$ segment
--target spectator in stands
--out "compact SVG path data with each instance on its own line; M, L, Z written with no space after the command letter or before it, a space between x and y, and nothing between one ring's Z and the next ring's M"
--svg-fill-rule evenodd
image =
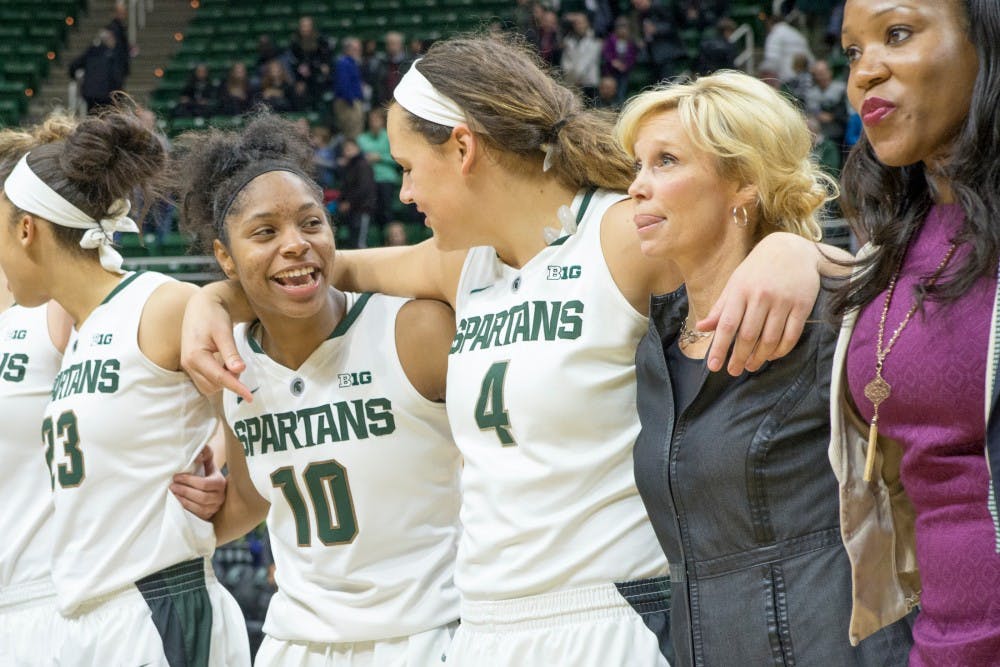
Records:
M114 35L108 29L102 29L89 47L69 64L68 71L71 79L75 78L78 72L83 71L83 78L81 88L81 97L85 100L88 113L94 112L98 107L112 105L112 93L123 88L124 76L120 62L116 56L116 41Z
M372 215L377 205L378 195L372 167L360 149L357 141L352 138L345 138L342 145L339 162L341 169L341 198L337 207L351 233L348 247L359 248L366 248Z
M660 81L673 78L682 72L687 63L687 54L681 40L675 18L667 5L651 0L632 0L633 10L631 14L632 33L637 36L640 52L640 62L648 63L652 67L655 80Z
M391 154L386 126L386 116L383 107L375 107L368 113L368 130L357 137L357 142L361 151L372 166L377 193L377 205L373 212L373 222L382 229L392 217L393 202L397 200L402 180L400 171Z
M526 36L529 43L531 43L544 61L551 65L557 65L561 58L561 38L558 14L538 2L536 14L536 24L530 33Z
M254 96L250 84L245 63L237 61L230 68L225 79L220 85L217 97L217 113L222 115L235 116L245 113L250 109Z
M324 124L316 124L309 130L310 144L313 149L313 163L316 180L324 190L335 188L337 178L339 143L334 137L329 126Z
M616 106L624 102L628 87L629 76L634 67L638 53L638 48L632 35L628 18L621 15L614 23L614 32L605 39L603 49L603 59L602 72L605 77L612 76L616 81L617 97L614 102Z
M765 21L767 32L764 47L764 59L770 61L776 66L778 76L782 82L787 82L795 76L793 62L796 55L805 54L810 64L815 60L804 35L788 23L782 15L770 14Z
M807 126L813 138L813 145L812 154L825 173L835 178L839 178L842 156L839 144L828 137L823 133L820 123L815 116L807 116Z
M292 35L288 51L288 59L296 81L304 82L309 100L311 106L320 101L324 93L330 88L332 52L327 38L316 30L312 16L302 16L299 20L297 31Z
M817 60L813 65L811 73L814 83L806 100L806 111L818 120L822 134L839 147L843 142L847 123L848 109L846 94L846 83L842 80L834 79L830 66L826 60Z
M294 93L292 84L287 71L280 61L275 59L265 65L257 96L257 101L266 105L276 112L286 112L292 110L292 97Z
M796 7L802 15L804 19L806 34L813 45L822 44L834 7L838 3L834 0L796 0Z
M360 72L361 50L360 40L355 37L346 37L343 41L342 55L336 60L335 73L333 110L339 130L345 137L353 139L363 130L363 108L362 103L363 95Z
M115 4L112 18L106 28L114 35L116 43L115 48L115 54L122 72L122 87L124 87L124 82L130 73L130 63L134 47L130 45L128 33L128 10L125 2L120 1Z
M385 226L384 245L393 247L398 246L404 246L409 245L405 227L403 223L399 221L391 221Z
M410 41L409 46L410 57L415 60L416 59L423 56L426 50L426 47L423 40L417 37L413 37Z
M363 100L363 104L367 109L377 105L377 92L380 74L383 66L383 54L379 51L377 40L369 38L362 41L362 60L359 68L361 73Z
M794 56L792 62L792 70L794 74L792 78L784 82L786 90L792 95L800 108L805 108L807 98L812 95L812 90L815 86L814 80L810 70L810 63L808 57L803 53L799 53Z
M695 29L701 30L714 25L720 20L728 15L730 0L679 0L676 6L679 21L682 28Z
M385 34L385 54L380 63L381 67L378 77L377 91L373 97L372 106L383 106L392 100L393 93L397 85L412 63L413 59L407 55L404 46L404 38L402 34L391 30Z
M715 24L715 30L706 35L700 43L698 58L694 68L695 73L703 75L708 74L720 69L735 69L737 52L736 46L730 40L737 27L735 22L730 17L723 17Z
M534 25L534 11L538 3L533 0L516 0L516 4L513 13L513 21L515 30L520 34L527 35Z
M594 102L594 107L613 111L617 111L621 103L618 98L624 99L624 95L620 95L618 80L612 76L606 75L601 77L598 86L597 96Z
M595 36L586 13L582 12L574 12L566 15L567 30L563 41L561 63L565 81L569 84L580 88L585 98L592 101L596 98L597 86L600 76L603 45L601 41Z
M276 48L269 34L263 34L258 37L257 46L257 55L255 71L251 79L251 84L259 87L260 81L264 78L265 70L270 62L277 60L287 69L287 63L284 62L284 55Z
M185 86L181 91L178 103L173 112L176 117L205 117L214 113L217 105L217 85L211 78L209 68L203 63L198 63L192 71Z

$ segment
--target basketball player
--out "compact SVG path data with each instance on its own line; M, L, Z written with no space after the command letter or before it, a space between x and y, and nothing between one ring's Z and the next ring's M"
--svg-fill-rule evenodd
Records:
M228 392L223 400L229 431L229 483L226 501L214 520L219 543L243 534L266 518L279 587L268 608L257 665L423 667L441 662L458 616L458 596L452 580L458 529L460 459L450 434L444 403L447 356L455 327L451 310L442 303L329 290L326 284L334 263L334 240L319 188L308 175L313 150L292 123L268 115L257 117L242 133L193 134L179 139L182 218L213 250L226 275L242 284L257 321L236 327L236 339L249 367L242 378L254 389L252 403Z
M191 470L215 426L210 407L179 369L179 317L193 288L155 273L125 275L110 242L113 231L136 231L125 196L156 181L166 159L160 142L130 111L116 111L82 121L65 140L34 148L13 167L0 198L0 261L16 301L30 308L53 299L66 309L75 324L40 427L53 490L52 573L66 638L52 648L59 665L246 665L250 662L245 627L236 602L215 582L206 559L215 546L212 526L186 511L167 488L174 473Z
M632 665L640 667L669 664L669 590L667 567L635 488L631 452L639 427L635 409L635 346L647 327L648 294L674 290L679 280L672 267L642 258L625 190L634 170L612 139L608 117L584 109L578 97L548 77L526 50L492 38L457 38L437 42L397 86L388 124L393 156L405 171L400 199L417 204L435 234L433 244L351 253L338 257L337 286L440 299L455 306L457 330L450 353L447 408L455 440L464 457L461 537L456 568L462 621L447 658L450 665ZM225 339L222 314L211 299L227 303L237 320L249 317L233 284L210 287L186 315L190 329L189 370L206 386L223 383L250 396L205 354L220 348L231 369L239 370L238 354ZM796 338L805 314L795 296L770 312L748 315L749 329L764 330L764 358ZM801 268L814 278L782 291L811 302L815 295L815 262L810 258ZM752 266L768 266L768 252L788 253L780 241L749 260ZM785 327L791 301L797 302Z
M2 469L6 508L0 514L0 605L0 665L50 666L55 657L51 650L63 637L50 576L51 528L50 482L39 442L39 429L55 376L58 372L71 325L68 315L55 303L28 308L14 304L4 277L0 272L0 377L0 412L4 426L0 431L0 447L5 463ZM0 178L5 178L21 156L35 146L65 138L76 125L72 118L53 115L37 126L24 131L11 129L0 131Z

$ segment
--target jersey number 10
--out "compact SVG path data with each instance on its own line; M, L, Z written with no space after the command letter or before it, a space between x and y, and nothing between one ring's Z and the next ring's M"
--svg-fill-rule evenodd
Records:
M336 460L310 463L304 470L302 476L312 504L317 536L323 544L329 546L352 542L358 532L356 516L346 471ZM309 513L304 497L299 489L294 468L288 465L271 472L272 486L281 490L291 509L294 516L298 546L305 547L311 546L312 532L310 528Z

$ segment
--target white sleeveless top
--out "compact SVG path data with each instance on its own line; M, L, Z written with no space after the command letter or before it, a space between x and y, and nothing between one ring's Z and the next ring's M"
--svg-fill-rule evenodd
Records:
M408 381L396 352L395 321L404 299L379 295L347 294L347 311L341 323L298 369L290 370L265 355L257 340L259 325L235 327L237 346L248 367L240 378L254 393L250 404L227 392L224 398L226 421L243 445L250 476L259 494L270 503L267 522L276 569L277 591L270 603L263 631L276 639L325 643L368 641L412 635L458 619L458 596L453 580L458 528L460 456L452 440L444 405L423 398Z
M42 426L43 440L47 446L54 486L54 530L53 575L60 611L69 616L82 603L121 590L141 578L176 563L213 553L215 545L213 526L186 511L168 488L174 474L194 470L194 460L217 426L212 407L183 372L168 371L154 364L139 349L137 336L141 314L152 292L171 278L158 273L132 273L121 282L71 336Z
M0 589L49 578L52 547L50 519L52 512L50 477L39 435L45 407L48 403L53 381L59 370L62 355L52 343L47 322L47 307L26 308L15 305L0 313L0 423L0 449L4 463L0 468L0 487L4 492L5 510L0 513Z
M462 521L464 526L455 581L463 595L474 600L517 598L555 590L665 575L668 568L634 483L632 449L640 427L636 411L635 349L648 320L631 306L612 279L601 249L600 228L605 211L624 196L619 193L598 191L591 196L578 195L572 204L580 227L575 234L561 238L517 270L502 263L491 247L471 249L459 280L456 311L457 331L449 362L447 406L454 437L464 457Z

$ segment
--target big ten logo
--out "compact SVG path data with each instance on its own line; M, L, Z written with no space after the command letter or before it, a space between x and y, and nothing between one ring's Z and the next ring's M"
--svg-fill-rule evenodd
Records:
M111 344L113 338L113 334L109 333L101 333L95 334L92 338L92 345L107 345Z
M370 384L372 381L372 373L368 371L362 371L362 372L338 374L339 386L340 388Z
M550 265L547 268L547 280L565 280L576 279L580 277L582 272L581 266L577 265L566 266Z
M26 339L27 331L26 329L15 329L7 332L7 339L12 340L22 340Z

